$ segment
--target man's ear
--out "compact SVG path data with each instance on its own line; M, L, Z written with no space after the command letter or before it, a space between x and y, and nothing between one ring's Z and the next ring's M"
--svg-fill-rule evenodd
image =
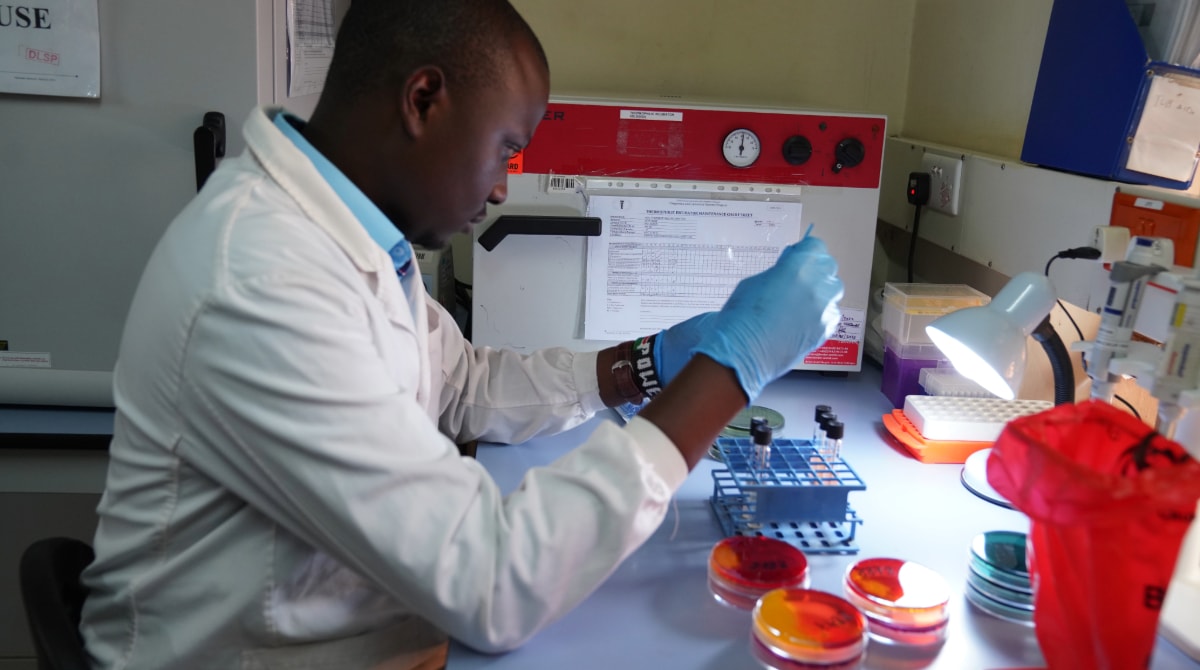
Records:
M415 138L422 134L432 115L436 115L446 106L448 94L444 72L437 66L425 66L414 71L405 81L399 110L405 129L410 136Z

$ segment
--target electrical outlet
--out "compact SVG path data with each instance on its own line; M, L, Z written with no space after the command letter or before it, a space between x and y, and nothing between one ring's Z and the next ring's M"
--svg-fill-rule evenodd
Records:
M927 207L955 217L958 213L959 209L963 161L961 157L952 157L933 153L926 151L922 157L922 168L931 175L931 185L929 201Z

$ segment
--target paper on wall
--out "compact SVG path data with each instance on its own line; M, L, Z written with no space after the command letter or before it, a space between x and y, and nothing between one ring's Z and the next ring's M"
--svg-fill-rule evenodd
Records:
M332 59L335 38L334 25L333 0L288 0L286 7L288 47L288 98L319 93L323 90L325 79Z
M0 92L41 95L97 98L100 94L100 42L97 0L40 0L35 4L0 4Z
M1190 182L1194 174L1198 150L1200 146L1200 82L1194 79L1168 74L1160 74L1153 77L1126 164L1127 169L1181 182Z

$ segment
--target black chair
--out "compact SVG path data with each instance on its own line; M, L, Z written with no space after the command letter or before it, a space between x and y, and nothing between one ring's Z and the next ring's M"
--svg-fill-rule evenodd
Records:
M21 558L19 572L21 592L30 631L38 659L38 670L89 670L89 663L79 628L82 606L88 592L80 582L81 572L94 560L94 552L89 544L76 539L56 537L38 540L26 548Z

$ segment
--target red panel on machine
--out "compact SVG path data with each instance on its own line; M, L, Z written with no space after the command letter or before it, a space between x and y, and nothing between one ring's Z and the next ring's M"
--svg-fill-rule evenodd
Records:
M552 174L655 179L870 188L878 188L886 126L884 117L773 112L727 109L672 108L551 102L531 144L509 168L512 173ZM722 144L729 133L738 129L752 130L761 144L761 155L750 167L732 167L723 157ZM793 163L811 149L811 154L798 165L787 162L784 147L789 143L806 148L792 153ZM855 165L839 165L838 146L862 160Z

